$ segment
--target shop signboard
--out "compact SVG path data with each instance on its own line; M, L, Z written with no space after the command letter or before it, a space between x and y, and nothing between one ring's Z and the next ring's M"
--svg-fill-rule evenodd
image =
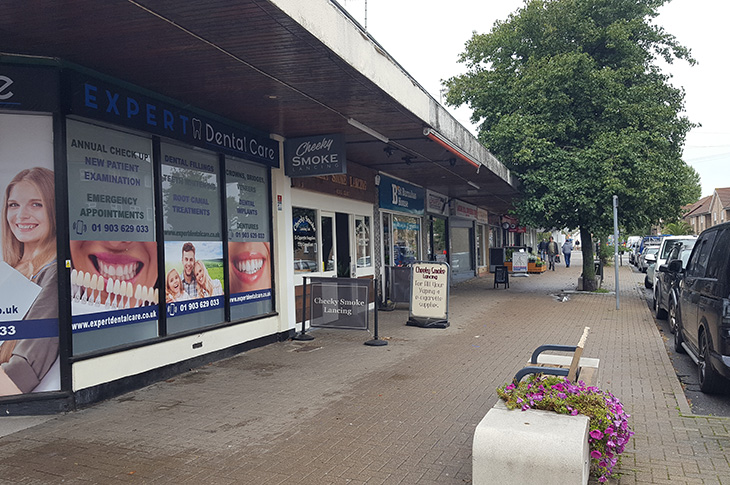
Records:
M0 109L49 112L57 111L59 106L57 93L58 89L59 77L57 69L34 66L0 65Z
M311 299L311 327L319 327L368 330L370 279L342 278L326 278L312 277L309 284Z
M426 212L430 214L441 216L449 216L449 197L426 189Z
M450 280L450 268L447 263L437 262L416 262L411 267L412 272L411 283L411 296L409 318L406 325L423 327L444 328L449 327L448 316L449 286Z
M291 178L317 176L333 174L343 174L347 172L345 137L340 134L323 135L289 139L284 142L285 164L285 174Z
M455 199L451 201L450 215L451 216L474 220L477 218L478 211L476 206Z
M381 174L379 186L379 203L381 209L390 210L405 213L423 215L425 204L425 189Z
M279 167L279 147L278 142L270 138L267 133L260 132L248 127L218 120L214 116L183 108L179 105L157 99L139 92L130 90L90 76L77 73L69 73L65 79L66 90L70 99L70 110L73 114L139 130L177 140L190 145L244 158L273 167Z

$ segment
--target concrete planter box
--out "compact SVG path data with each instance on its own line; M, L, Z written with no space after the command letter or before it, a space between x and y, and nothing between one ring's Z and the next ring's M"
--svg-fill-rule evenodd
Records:
M499 400L483 419L476 428L473 443L473 468L472 479L474 485L517 483L533 483L543 485L584 485L588 483L590 464L588 440L589 418L583 415L571 416L548 411L534 410L508 410L503 401Z

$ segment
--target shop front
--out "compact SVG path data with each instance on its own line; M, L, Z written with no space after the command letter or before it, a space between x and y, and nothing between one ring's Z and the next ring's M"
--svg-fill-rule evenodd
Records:
M5 409L63 410L98 400L177 371L175 366L200 362L288 336L290 330L281 323L274 310L271 195L271 169L279 165L279 144L264 134L107 77L50 63L45 64L0 64L0 76L7 84L0 105L0 177L4 191L1 278L6 300L2 305L0 360L0 392Z
M427 261L448 262L449 258L448 249L448 231L449 199L447 196L428 190L427 189L426 194L427 232L426 237L426 246L428 253Z
M373 218L376 200L376 192L374 182L375 172L354 163L347 163L346 173L291 178L291 232L293 244L290 257L293 264L294 283L296 294L296 314L300 315L302 304L302 290L304 277L373 278L375 265L374 258Z
M476 247L475 243L476 235L476 228L475 223L477 215L477 208L470 204L465 203L459 200L451 200L450 205L449 231L450 235L452 280L456 282L474 277L476 273L476 259L475 255Z
M383 174L378 174L379 182L378 186L382 248L381 259L382 263L381 272L385 277L385 288L384 297L395 303L409 302L410 292L410 264L422 259L422 232L425 201L425 192L423 188Z

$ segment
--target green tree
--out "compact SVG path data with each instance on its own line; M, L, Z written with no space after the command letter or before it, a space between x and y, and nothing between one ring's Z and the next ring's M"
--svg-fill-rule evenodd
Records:
M448 104L471 106L473 121L479 123L479 140L521 179L525 196L515 203L520 220L537 227L580 228L585 282L593 282L593 233L608 233L613 224L612 196L619 195L620 225L630 232L659 221L661 217L679 215L681 206L696 199L700 191L698 174L680 159L686 134L694 125L682 113L684 101L684 90L673 87L656 63L661 58L670 63L680 58L694 65L690 52L663 29L651 23L666 0L525 0L524 6L504 21L496 22L489 34L473 34L460 58L468 72L445 81Z
M664 227L663 231L665 234L682 235L693 234L693 230L690 224L683 220L679 220L675 222L667 223Z

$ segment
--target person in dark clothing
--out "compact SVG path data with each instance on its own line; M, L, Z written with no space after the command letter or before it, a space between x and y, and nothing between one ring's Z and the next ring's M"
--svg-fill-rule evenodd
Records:
M544 238L543 238L539 244L538 247L538 251L540 258L544 261L548 260L547 259L547 243Z
M555 258L559 252L559 247L557 243L553 239L551 236L547 245L547 252L549 264L549 269L555 271Z

